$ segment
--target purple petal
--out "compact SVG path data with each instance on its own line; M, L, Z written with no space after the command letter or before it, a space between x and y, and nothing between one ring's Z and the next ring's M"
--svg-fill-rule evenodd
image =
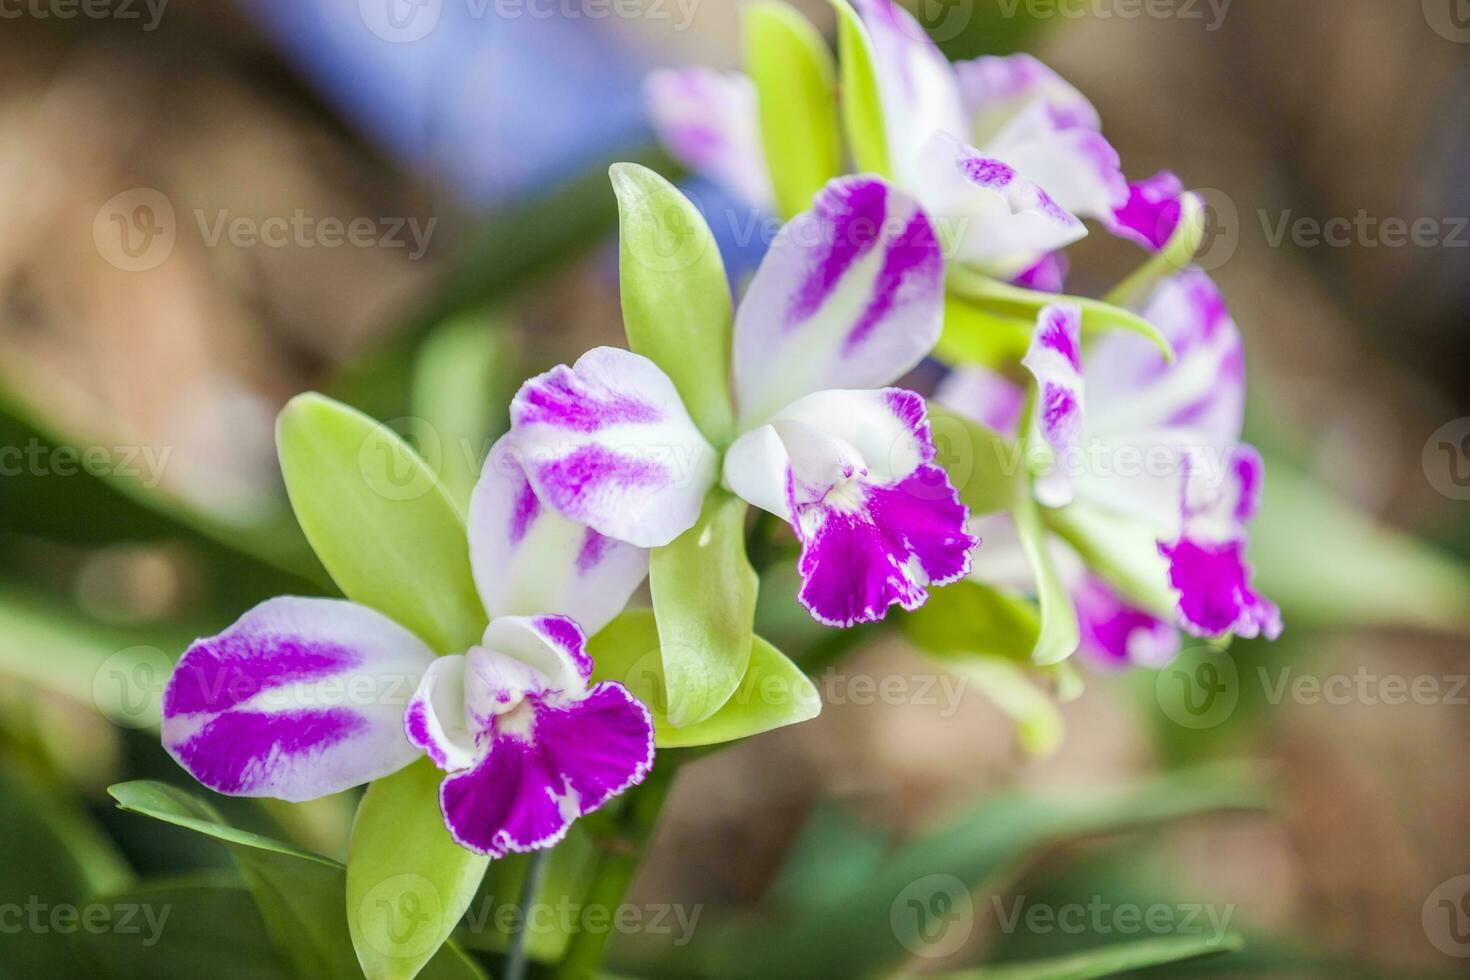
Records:
M526 476L510 437L502 437L493 447L472 496L468 525L471 564L481 599L491 617L553 613L570 616L590 632L596 632L622 609L629 597L647 575L648 551L614 540L586 526L570 521L541 503Z
M1029 350L1021 363L1034 375L1037 386L1035 418L1038 432L1053 452L1055 463L1036 480L1036 495L1045 506L1058 507L1069 503L1073 493L1068 455L1076 448L1081 437L1083 414L1083 386L1080 356L1081 309L1072 304L1058 304L1042 308Z
M813 209L788 222L763 260L737 312L734 331L734 375L740 414L747 427L767 420L782 407L811 392L834 388L878 388L894 380L918 363L936 344L942 326L944 260L933 228L914 200L875 177L850 177L832 181L817 195Z
M585 353L573 367L560 366L523 384L511 405L511 444L539 501L569 520L592 527L601 534L644 548L666 544L695 523L705 494L715 479L715 453L691 420L672 382L652 361L624 350L602 347Z
M1059 127L1045 106L1036 105L1020 114L993 137L983 142L984 152L1003 160L1040 187L1063 208L1074 214L1110 222L1128 199L1129 189L1121 167L1119 154L1100 133L1092 129Z
M1042 292L1059 293L1063 291L1069 268L1069 262L1064 254L1058 252L1046 255L1034 265L1017 276L1012 281L1015 285Z
M1061 206L1047 191L1008 163L968 145L946 133L933 133L925 144L917 170L917 191L926 208L935 215L955 259L999 278L1011 279L1037 263L1043 256L1085 237L1087 231L1081 220Z
M494 857L546 847L560 841L573 819L594 811L612 797L643 780L653 763L654 728L648 710L619 685L604 681L576 700L528 698L510 714L496 718L486 757L474 768L446 778L439 795L446 825L453 838L464 847Z
M373 610L341 600L282 597L261 603L220 635L195 642L178 663L164 693L162 742L173 757L203 784L221 793L301 801L337 792L396 771L420 754L403 735L402 718L407 702L434 659L432 651L410 632Z
M648 112L656 132L671 154L689 169L732 191L750 206L765 212L774 212L774 196L760 139L757 96L752 80L738 72L719 72L702 68L651 71L645 82L644 91Z
M877 486L858 482L840 491L841 500L829 499L798 508L796 526L803 547L798 567L804 581L798 597L816 619L830 626L847 627L884 618L888 608L896 603L909 611L920 607L927 598L927 586L948 584L964 576L970 567L970 552L979 542L964 531L968 515L942 468L926 463L896 486Z
M1081 632L1081 650L1099 664L1108 667L1135 665L1158 667L1165 665L1176 655L1180 647L1178 631L1173 625L1127 603L1110 587L1094 576L1086 575L1071 589Z
M1105 224L1112 233L1154 251L1162 249L1177 228L1182 211L1180 199L1184 189L1178 177L1166 169L1143 181L1130 183L1128 197Z
M1160 544L1160 551L1169 562L1170 583L1179 593L1178 613L1182 627L1194 635L1215 638L1231 633L1248 638L1264 634L1269 639L1276 639L1283 628L1279 608L1250 588L1251 571L1244 559L1245 542L1241 539L1219 542L1193 539L1187 535L1174 544Z

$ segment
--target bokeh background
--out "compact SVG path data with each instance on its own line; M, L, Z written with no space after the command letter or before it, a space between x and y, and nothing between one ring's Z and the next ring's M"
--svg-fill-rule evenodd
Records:
M1268 492L1251 551L1265 592L1282 605L1287 629L1279 643L1236 642L1224 656L1228 706L1203 719L1181 712L1169 671L1087 676L1087 692L1059 709L1066 733L1049 753L983 694L885 631L823 669L824 639L777 601L763 603L762 632L815 668L828 704L822 716L686 765L629 899L702 910L688 948L656 933L617 936L612 961L628 975L740 974L742 947L781 948L792 976L822 976L834 909L865 901L901 914L903 874L875 871L917 844L954 852L952 872L973 891L967 915L940 945L887 944L872 969L939 972L1138 939L1117 929L1008 928L1000 909L1133 904L1227 916L1245 951L1177 968L1174 976L1462 976L1470 947L1470 534L1470 11L1462 0L955 0L924 0L915 12L951 57L1032 50L1092 97L1133 178L1169 166L1211 204L1204 264L1219 281L1245 336L1251 377L1248 436L1269 454ZM629 158L667 169L642 116L640 76L653 65L739 65L739 4L731 0L524 0L118 0L82 8L62 0L0 1L0 606L0 902L75 902L162 876L231 873L216 843L115 809L105 787L132 777L189 783L156 745L156 698L172 657L267 595L332 591L291 520L274 455L274 412L297 391L322 389L398 426L462 494L520 379L598 343L621 343L608 163ZM151 951L25 930L0 932L0 976L191 975L168 935ZM219 803L231 819L341 860L354 798L297 807ZM1077 250L1073 291L1096 293L1127 272L1137 255L1091 239ZM759 246L731 241L730 266L747 268ZM832 11L806 0L798 5L830 36ZM725 208L712 187L693 185L705 207Z

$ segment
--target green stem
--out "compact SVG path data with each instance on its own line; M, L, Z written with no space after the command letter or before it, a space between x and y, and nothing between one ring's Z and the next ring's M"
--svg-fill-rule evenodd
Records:
M593 867L592 880L583 908L605 910L607 921L611 921L633 878L682 758L672 752L662 756L643 784L628 794L625 805L616 817L613 833L598 842L600 852ZM586 914L579 917L578 927L553 975L558 980L590 980L599 969L611 929L586 930Z
M526 943L531 919L530 909L536 898L548 861L550 850L541 850L534 852L527 868L518 903L518 927L510 937L502 980L524 980L527 967Z

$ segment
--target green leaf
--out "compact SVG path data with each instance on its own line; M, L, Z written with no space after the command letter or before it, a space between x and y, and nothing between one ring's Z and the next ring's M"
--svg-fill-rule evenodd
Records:
M1000 311L980 305L951 290L946 297L943 330L935 351L936 356L950 364L974 364L996 370L1002 370L1019 362L1028 349L1036 322L1036 316Z
M841 894L808 909L769 922L761 917L708 939L696 950L711 975L722 978L833 980L879 975L928 950L922 935L914 933L913 902L924 908L941 892L954 901L967 901L977 889L983 902L990 889L1029 860L1064 843L1099 834L1117 833L1223 809L1260 809L1266 796L1248 766L1221 765L1168 773L1147 782L1101 793L1040 794L1017 791L993 796L938 831L905 844Z
M1011 321L1028 318L1032 326L1042 308L1059 303L1078 305L1082 313L1082 331L1087 332L1118 330L1134 333L1155 344L1171 363L1176 356L1171 344L1158 328L1133 312L1113 304L1085 297L1048 293L1031 290L998 281L951 263L947 274L950 289L968 302Z
M1092 980L1161 965L1183 962L1240 950L1245 943L1239 935L1231 933L1223 936L1164 936L1120 943L1085 952L1022 963L1009 964L944 975L945 980Z
M978 517L1004 510L1008 507L1025 472L1019 448L1013 441L978 423L931 403L929 410L929 422L936 450L936 460L945 470L972 517Z
M880 89L874 68L871 43L860 17L846 0L831 0L837 13L841 87L840 102L849 145L859 170L887 177L891 175L891 171Z
M474 897L490 859L456 845L445 828L437 797L442 774L426 758L368 786L352 828L346 884L347 923L364 974L371 980L407 980L417 975L450 935Z
M214 872L143 884L129 890L102 895L87 904L106 908L111 915L119 908L137 909L129 914L129 927L79 931L77 937L96 965L90 975L103 980L131 980L138 977L163 980L291 980L295 975L274 948L250 891L237 883L231 875Z
M663 177L636 164L616 164L609 170L620 210L620 283L623 317L630 349L651 359L671 378L696 425L718 447L734 436L733 408L728 385L731 360L732 309L729 285L719 250L707 224L691 201Z
M812 909L828 902L837 901L856 888L881 865L892 844L890 832L861 820L847 808L831 801L817 803L807 816L791 845L778 875L765 896L767 903L784 911Z
M1343 500L1330 489L1274 457L1266 461L1262 506L1251 528L1248 558L1256 569L1259 591L1282 606L1288 630L1295 625L1318 625L1327 627L1402 626L1460 633L1470 630L1470 572L1462 562L1407 534L1388 528Z
M410 434L420 455L432 465L446 491L462 515L467 513L470 496L492 442L506 429L508 405L519 383L513 339L506 321L481 315L469 315L443 323L426 337L417 354L413 373Z
M1048 533L1041 516L1041 509L1035 500L1030 485L1022 480L1021 489L1015 496L1011 513L1022 548L1035 574L1040 620L1040 627L1032 657L1034 662L1041 665L1057 664L1071 656L1080 644L1080 631L1070 592L1058 573L1047 541Z
M1134 307L1144 302L1161 281L1189 267L1194 260L1204 239L1206 217L1203 202L1195 193L1185 193L1180 199L1181 211L1179 224L1162 250L1153 255L1107 294L1105 301L1117 306Z
M145 815L215 838L226 845L255 897L261 918L276 947L286 955L301 977L357 978L361 975L348 924L342 913L348 880L342 864L277 840L229 826L209 803L175 787L152 781L135 781L112 786L108 790L123 810ZM479 974L458 951L450 948L440 953L440 961L426 976L473 978ZM373 975L365 961L362 970Z
M1085 564L1124 596L1157 617L1172 621L1178 599L1169 584L1167 562L1159 552L1157 535L1150 527L1084 504L1073 504L1063 508L1045 510L1044 516L1047 526L1065 540L1082 558Z
M313 393L295 397L282 411L277 424L278 449L288 492L300 525L332 577L348 598L378 610L411 630L441 653L459 653L479 640L487 622L471 578L464 522L430 468L391 429L344 405Z
M961 658L972 655L1003 657L1018 663L1027 663L1036 646L1040 631L1040 621L1036 606L1026 600L970 580L964 580L933 592L924 607L900 618L899 622L906 635L917 646L938 656Z
M669 720L664 681L665 654L660 651L660 634L650 610L627 610L590 640L589 651L595 660L594 680L619 681L648 706L655 723L656 745L662 749L718 744L814 718L820 711L820 697L814 685L798 666L761 638L754 638L748 665L735 691L713 715L685 727L675 727Z
M649 583L657 624L667 698L667 716L670 724L680 729L709 719L728 701L744 678L751 654L758 579L745 554L744 527L747 504L717 487L709 493L698 522L668 545L653 550L650 561Z
M755 83L759 99L760 131L765 158L780 213L787 219L810 208L813 196L830 180L842 173L842 148L837 116L835 85L836 66L823 37L807 19L786 3L760 2L745 8L744 25L747 72Z

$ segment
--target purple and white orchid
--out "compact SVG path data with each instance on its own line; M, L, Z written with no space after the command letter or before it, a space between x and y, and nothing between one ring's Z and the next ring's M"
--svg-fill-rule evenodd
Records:
M739 497L790 522L802 546L800 600L818 621L840 627L882 618L894 603L911 610L925 602L927 587L955 581L966 573L975 540L964 531L968 512L938 465L922 396L888 385L914 367L933 347L941 329L945 267L929 218L912 198L875 177L850 177L833 181L817 196L814 208L786 224L763 260L735 314L732 360L738 435L722 457L694 425L672 381L651 360L624 350L601 347L527 382L511 404L512 436L538 497L566 517L641 548L664 545L695 524L706 494L719 482Z
M468 545L475 581L490 622L480 642L465 653L438 657L419 637L376 610L346 600L282 597L263 602L217 636L196 641L179 661L164 693L162 737L167 751L200 782L219 793L303 801L338 792L392 773L425 755L449 774L440 787L440 803L447 830L462 847L495 857L548 846L563 837L570 823L643 779L653 763L654 733L650 711L617 682L589 683L593 665L585 639L616 615L647 573L648 552L569 521L542 505L502 439L488 460L471 502Z
M1161 575L1175 599L1174 622L1187 632L1202 637L1278 635L1282 625L1278 608L1253 590L1244 556L1248 524L1258 506L1263 470L1259 454L1240 440L1245 390L1244 362L1239 332L1212 280L1192 269L1161 282L1139 312L1162 331L1178 355L1172 364L1150 343L1132 334L1108 334L1083 352L1076 309L1062 302L1043 310L1025 364L1033 376L1037 394L1028 444L1036 450L1034 494L1045 507L1073 507L1146 529L1157 543ZM1177 652L1180 640L1171 626L1126 600L1094 574L1059 539L1050 539L1058 571L1071 588L1085 647L1108 661L1160 664ZM948 407L1008 436L1016 435L1026 396L1022 388L1001 374L965 366L946 379L937 398ZM971 574L987 584L1021 588L1030 583L1031 572L1008 516L992 515L976 520L971 529L988 541Z
M891 0L853 0L869 37L880 100L889 172L897 185L914 195L933 218L954 260L997 278L1022 280L1041 263L1054 263L1051 254L1087 235L1081 218L1093 218L1112 231L1141 243L1158 238L1168 218L1159 214L1163 175L1130 188L1120 168L1119 155L1102 135L1099 113L1077 89L1031 55L993 56L950 64L914 18ZM644 88L650 116L668 149L693 171L731 189L751 205L770 209L773 198L756 122L757 102L748 78L695 68L654 72Z

